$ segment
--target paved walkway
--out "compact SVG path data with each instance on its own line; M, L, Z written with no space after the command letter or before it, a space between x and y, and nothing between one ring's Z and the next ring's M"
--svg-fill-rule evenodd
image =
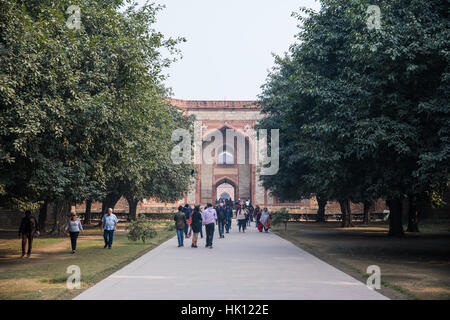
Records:
M234 220L230 234L225 234L225 239L219 239L217 227L214 236L213 249L204 248L205 238L199 240L199 249L190 248L191 240L185 241L185 247L178 249L176 236L159 246L79 295L76 299L145 299L149 300L168 299L184 300L247 299L281 299L285 300L298 299L388 299L377 292L369 289L362 283L272 233L260 233L253 227L239 234Z

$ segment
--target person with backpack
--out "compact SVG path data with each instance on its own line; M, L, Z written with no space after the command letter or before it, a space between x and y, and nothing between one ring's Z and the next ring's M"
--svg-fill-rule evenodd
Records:
M229 231L231 228L233 212L231 207L229 202L226 206L225 211L226 219L225 230L226 228L226 233L229 233Z
M19 236L21 236L22 242L22 253L21 257L24 258L25 256L26 243L28 242L28 249L26 257L29 258L31 254L33 238L37 235L38 237L40 234L39 227L37 219L31 215L31 210L26 210L24 219L23 217L19 228Z
M243 233L245 233L246 226L247 222L248 215L248 211L245 207L243 203L240 208L237 210L236 214L238 223L239 231L240 233L242 228Z
M226 214L223 202L222 202L217 209L217 217L218 227L220 238L224 238L224 229L226 222Z
M181 206L178 207L178 211L174 216L174 217L176 232L178 240L178 247L183 247L184 245L184 238L186 222L186 216L184 210L184 209L186 209Z

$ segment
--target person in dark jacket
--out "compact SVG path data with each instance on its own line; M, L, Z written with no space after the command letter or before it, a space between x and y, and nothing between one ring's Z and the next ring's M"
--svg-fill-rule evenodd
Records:
M225 224L226 233L229 233L230 228L231 230L232 218L233 214L232 209L230 204L229 202L226 206L225 210L226 218L226 226Z
M252 225L251 224L252 221L253 223L253 218L254 208L250 202L249 201L249 205L246 206L247 210L248 210L247 225L248 226Z
M19 234L22 238L22 253L21 257L24 259L25 255L26 244L28 240L28 245L27 258L31 256L33 238L35 234L39 235L40 234L38 222L35 217L31 216L31 211L25 211L25 216L22 220L19 229Z
M174 216L175 226L178 239L178 247L182 247L184 246L183 241L184 243L184 231L186 223L186 217L182 206L178 206L178 211Z
M183 211L185 215L187 221L189 220L192 213L192 209L189 204L185 204ZM188 237L189 227L189 225L187 224L185 224L184 231L185 237Z
M217 214L217 219L218 227L220 238L224 238L224 229L226 222L226 212L223 203L220 203L216 210Z
M201 231L202 227L202 218L201 214L200 207L198 204L194 209L192 215L192 221L191 226L193 233L192 243L191 247L196 248L198 248L197 244L198 236Z

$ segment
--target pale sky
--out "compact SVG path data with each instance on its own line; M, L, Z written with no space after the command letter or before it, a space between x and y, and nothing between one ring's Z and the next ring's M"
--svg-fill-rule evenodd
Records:
M173 98L195 100L255 100L266 78L268 70L273 66L274 59L270 53L283 54L295 40L294 35L298 33L297 20L290 15L294 11L298 12L300 7L319 9L321 4L314 0L153 0L152 2L165 5L165 9L159 13L155 29L167 36L176 37L181 36L186 38L187 42L180 45L183 57L174 64L167 72L170 76L165 85L173 89ZM145 4L145 0L138 1Z

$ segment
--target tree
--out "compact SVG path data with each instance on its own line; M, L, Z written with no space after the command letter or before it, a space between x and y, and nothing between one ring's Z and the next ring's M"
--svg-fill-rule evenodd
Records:
M306 159L310 170L307 176L312 185L320 186L322 190L310 190L340 203L343 216L342 226L351 226L350 201L365 203L366 211L370 202L382 197L386 199L391 211L389 235L403 235L401 220L402 204L404 197L411 199L410 222L412 231L418 219L417 200L431 194L440 197L449 180L449 137L448 80L448 31L446 27L445 1L379 1L383 19L381 29L368 30L366 11L370 3L365 1L324 0L319 12L303 10L307 17L297 16L303 25L298 37L300 42L292 45L286 58L276 58L277 66L267 80L261 101L268 115L264 123L280 123L280 129L285 130L289 136L282 146L296 155L286 155L286 172L282 172L282 178L297 174L288 159ZM281 177L263 178L269 182ZM283 185L285 181L273 184Z
M113 206L128 187L124 178L128 175L140 180L142 172L131 170L138 146L144 146L157 140L159 132L168 128L164 121L173 127L176 122L164 100L168 93L162 82L164 78L163 71L172 60L161 57L161 48L177 54L176 45L184 39L167 39L152 28L161 7L149 3L139 8L135 2L123 8L124 1L98 1L82 0L77 3L81 10L82 24L80 29L68 29L66 10L72 3L68 1L24 1L0 0L2 10L0 14L0 64L2 72L0 79L0 202L10 206L35 208L52 203L56 213L52 231L60 232L72 204L86 200L105 199L107 206Z

